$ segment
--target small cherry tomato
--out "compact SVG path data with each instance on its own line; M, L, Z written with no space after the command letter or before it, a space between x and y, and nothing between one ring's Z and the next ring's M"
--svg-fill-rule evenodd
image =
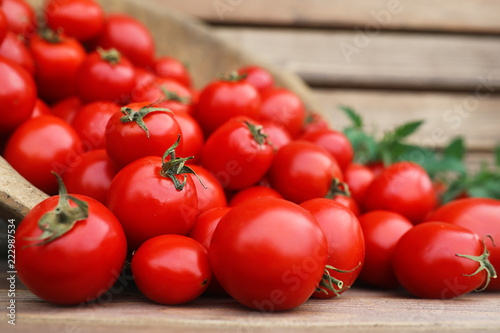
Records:
M272 75L266 70L259 66L251 65L252 66L247 66L239 69L238 72L239 75L246 75L243 80L253 85L257 90L260 94L264 94L273 89L274 85L274 79Z
M375 176L372 170L364 165L352 163L348 166L344 172L344 177L346 185L347 184L352 198L360 205L362 204L365 194L368 188L375 177Z
M268 135L268 139L271 143L275 151L277 151L281 148L289 143L293 140L287 130L282 126L278 124L267 121L263 121L265 122L261 122L264 132Z
M0 37L0 55L16 63L33 75L35 71L35 66L33 58L30 52L23 41L19 37L19 36L9 31L2 42Z
M1 8L7 20L9 30L16 34L21 36L26 39L29 39L35 36L37 30L36 17L35 12L33 8L27 1L23 0L4 0L0 2Z
M339 165L339 166L343 172L347 167L353 160L354 152L351 144L349 140L343 133L329 129L323 129L325 130L310 131L302 135L300 139L312 142L323 148L329 152L335 158Z
M74 118L79 110L83 104L79 97L75 96L72 96L61 100L57 102L51 106L51 111L53 115L65 121L69 124L71 124Z
M188 70L184 64L180 61L171 57L163 56L155 60L155 72L158 77L167 78L176 81L189 89L191 86L191 77Z
M272 197L276 198L283 199L283 197L280 193L273 189L269 187L265 186L253 186L242 190L236 193L231 199L228 205L232 207L243 202L258 198L267 197Z
M167 108L174 112L184 112L192 114L193 110L193 107L191 103L191 91L179 83L171 79L161 78L157 78L152 81L137 88L133 93L131 99L132 102L148 102L157 104L160 107Z
M185 112L178 112L174 111L174 117L178 124L181 130L182 149L179 155L184 157L188 157L192 156L193 158L188 161L189 164L198 164L201 160L201 155L204 143L204 136L203 132L201 128L194 118Z
M195 185L197 193L198 201L197 215L213 208L222 207L227 207L227 199L223 188L214 176L206 169L200 166L194 165L188 165L196 175L191 174L187 177L191 177Z
M328 123L326 119L322 118L324 117L319 114L311 111L306 113L306 117L304 121L303 130L302 128L302 133L305 134L309 132L313 132L319 130L325 130L330 128Z

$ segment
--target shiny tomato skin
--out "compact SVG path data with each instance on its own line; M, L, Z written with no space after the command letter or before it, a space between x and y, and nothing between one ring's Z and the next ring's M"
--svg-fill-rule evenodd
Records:
M291 136L287 130L282 126L278 124L269 121L261 122L264 132L268 135L268 139L272 144L276 152L281 148L289 143L293 140Z
M228 205L232 207L243 202L258 198L267 197L271 197L276 198L283 199L283 197L280 193L273 189L269 187L265 186L253 186L242 190L236 193L231 199Z
M439 299L445 299L454 298L482 287L486 279L486 272L484 271L472 276L464 276L464 274L473 274L479 267L478 263L470 259L456 256L456 254L478 256L483 253L483 245L478 235L463 227L443 222L425 222L413 227L402 236L395 247L392 264L394 272L400 284L413 295L420 298Z
M351 144L349 140L343 133L329 129L324 130L310 131L302 135L299 139L309 141L315 143L329 152L335 158L338 163L341 170L344 171L352 161L354 156L354 152Z
M407 219L401 215L390 211L377 210L365 214L359 217L359 221L364 235L366 254L364 264L358 279L378 288L388 289L397 288L399 284L393 271L392 266L392 260L397 242L405 233L413 227L413 224Z
M108 191L107 200L107 206L116 216L122 225L126 235L129 249L134 250L147 240L153 237L164 234L175 234L186 235L194 223L196 217L198 202L196 188L191 177L186 177L186 185L180 191L175 188L171 179L163 177L160 173L162 165L162 157L150 156L135 161L120 170L114 178ZM184 175L180 175L176 178L182 183L184 179Z
M264 94L269 91L274 87L274 79L272 75L268 71L263 68L259 66L253 65L243 67L238 70L238 74L242 75L245 74L246 76L243 80L253 85L257 89L260 94Z
M323 274L327 257L328 246L326 238L318 223L310 213L296 204L282 199L270 198L261 198L248 201L234 207L221 218L211 240L209 255L214 275L226 291L236 300L246 306L261 311L271 312L292 309L304 303L314 292Z
M339 203L347 208L358 218L361 214L360 209L358 205L355 200L351 197L343 195L336 195L331 199L334 201L338 203Z
M365 194L363 205L367 211L382 209L396 212L406 217L415 224L423 222L428 215L437 205L437 201L432 182L425 170L420 166L412 162L397 162L387 167L372 181Z
M196 106L195 117L204 131L205 135L209 136L212 133L231 118L239 116L245 116L255 120L259 119L260 113L260 104L261 100L258 92L251 84L241 81L215 81L208 84L200 93L198 102Z
M178 82L189 89L192 86L191 77L187 68L182 62L177 59L171 57L163 56L156 59L154 68L157 76L160 77L171 79Z
M45 17L48 27L54 30L62 30L67 35L73 37L82 42L88 41L98 37L104 28L105 20L105 15L101 6L95 0L67 0L63 1L57 0L50 0L45 3Z
M31 118L34 118L43 115L52 115L51 111L48 105L44 102L41 99L37 98L34 108L31 114Z
M135 122L122 122L121 119L124 115L120 112L112 115L106 126L105 137L106 150L110 158L117 169L121 169L128 164L140 158L150 156L157 156L161 157L169 147L173 145L181 134L181 128L170 112L160 111L155 111L146 115L143 120L149 131L149 139L146 132ZM126 106L132 109L138 110L143 107L149 105L149 103L133 103ZM183 143L181 139L177 151L182 151Z
M305 121L302 130L302 135L305 135L306 133L311 132L326 130L330 128L328 122L324 117L319 114L315 112L308 112L306 115Z
M129 15L125 14L115 14L107 15L106 23L97 43L101 47L105 49L114 48L119 51L136 66L141 67L148 67L153 68L154 62L155 46L153 38L149 30L140 21Z
M113 179L117 172L113 167L104 149L95 149L82 155L80 163L70 168L68 168L64 174L63 179L69 193L81 194L91 197L105 205L106 203L107 193Z
M222 207L227 207L227 201L226 196L224 190L220 184L214 176L206 169L201 166L195 165L188 166L196 173L201 180L201 183L196 176L191 174L187 175L193 180L197 192L198 202L197 216L202 213L213 208Z
M113 64L104 59L99 52L95 51L89 54L78 70L77 78L76 91L79 98L86 103L96 101L111 101L122 104L127 101L132 90L135 86L135 71L133 65L127 58L122 55L119 56L119 61Z
M263 95L260 110L260 121L267 121L278 124L286 128L292 137L293 138L297 138L302 130L306 114L304 106L302 102L298 96L289 90L282 88L274 88Z
M35 11L31 5L27 1L23 0L4 0L0 2L0 8L3 12L7 21L8 25L8 29L17 35L19 35L26 39L30 39L36 35L37 27Z
M181 130L182 149L179 153L179 156L184 157L188 157L193 156L194 158L189 160L187 164L196 164L200 163L201 159L201 155L204 143L204 136L203 132L201 128L195 119L186 112L174 112L174 117L178 124Z
M5 158L12 166L17 171L25 178L35 186L49 195L57 193L57 182L55 177L51 173L52 170L62 176L68 167L71 167L80 162L80 156L83 152L81 146L81 141L77 134L71 126L62 120L54 116L46 115L27 120L13 133L8 142L5 152Z
M139 289L146 297L155 302L168 305L182 304L194 300L206 290L212 274L210 267L207 249L193 239L185 236L177 235L161 235L150 239L141 245L132 258L131 266L135 283Z
M111 116L116 113L120 113L120 106L114 102L106 101L96 101L83 105L78 111L71 123L71 124L81 138L84 148L89 150L96 149L105 149L106 145L105 144L106 126Z
M2 42L0 37L0 55L16 63L33 75L35 71L35 66L33 58L30 52L23 41L14 33L9 31Z
M29 73L23 68L10 60L0 57L0 116L2 120L0 123L0 136L5 136L10 134L20 125L29 118L35 105L37 92L35 83Z
M135 90L131 96L131 102L148 102L157 104L160 107L167 108L173 112L184 112L192 114L192 106L191 101L192 95L190 90L174 80L166 78L155 78L154 80L140 86ZM177 94L183 101L179 101L169 97L164 91Z
M246 117L238 117L229 120L215 131L207 140L203 148L202 155L202 165L210 171L219 181L225 189L233 190L237 190L254 185L265 175L268 170L273 158L273 148L269 143L264 140L261 144L254 138L248 124L252 126L260 126L256 121Z
M316 198L321 198L326 196L335 177L342 181L342 175L340 170L333 157L327 151L313 143L306 141L299 141L297 140L290 143L279 150L275 155L268 174L272 187L280 193L287 199L297 203Z
M349 288L356 280L362 268L365 256L365 245L362 230L358 220L354 214L344 206L330 199L321 198L306 201L300 204L300 206L310 212L319 224L327 239L328 247L328 258L326 264L338 269L351 272L343 273L337 272L328 268L331 276L343 282L343 287L340 289L335 286L335 289L339 295ZM314 298L327 298L336 297L335 293L326 289L327 293L317 291L313 295Z
M8 26L7 19L4 14L2 9L0 7L0 44L3 43L4 39L6 36L8 32ZM1 6L1 2L0 0L0 4Z
M475 232L478 236L483 237L490 235L495 241L497 246L493 246L491 242L487 240L486 245L490 255L489 260L499 273L500 269L500 200L485 198L465 198L450 202L440 207L431 214L426 221L440 221L461 226ZM500 290L500 279L492 279L486 290L492 291L496 291Z
M352 198L360 205L362 204L366 191L375 177L375 175L371 169L363 165L355 163L353 163L348 166L344 172L344 179L346 184L347 184Z
M59 196L50 197L34 207L22 221L16 230L16 268L19 279L29 290L39 297L50 302L59 304L74 305L90 301L99 297L112 287L114 283L120 275L124 264L127 251L125 235L120 224L114 215L102 204L91 198L75 194L76 198L87 202L89 207L89 217L81 221L77 221L72 229L57 239L44 245L26 246L35 243L26 239L40 236L42 232L38 225L38 221L46 212L54 210L58 202ZM70 206L77 206L70 199Z
M69 124L71 124L73 120L83 103L77 96L72 96L61 100L51 105L51 113L56 116L65 121Z

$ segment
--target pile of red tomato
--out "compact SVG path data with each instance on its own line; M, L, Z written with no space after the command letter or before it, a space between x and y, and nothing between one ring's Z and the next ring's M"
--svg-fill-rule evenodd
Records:
M311 297L332 298L347 290L357 279L377 288L396 288L401 285L415 296L429 298L452 298L477 289L500 290L493 266L500 267L500 251L492 242L500 238L500 202L492 199L460 199L439 208L432 181L422 167L412 162L364 165L352 164L354 152L347 136L331 128L319 115L308 112L295 93L275 86L272 75L263 68L249 65L212 82L198 91L193 88L189 72L177 58L156 57L153 39L144 25L126 14L105 14L94 0L47 1L43 14L47 26L36 28L34 10L22 0L0 0L0 137L3 143L3 157L28 181L52 196L35 207L19 225L16 235L16 268L20 279L34 294L53 303L76 304L96 299L114 285L128 257L136 285L147 298L166 305L188 302L203 294L228 295L250 308L269 312L295 308Z

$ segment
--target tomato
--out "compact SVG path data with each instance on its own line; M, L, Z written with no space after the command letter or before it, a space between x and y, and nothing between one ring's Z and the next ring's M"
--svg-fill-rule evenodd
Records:
M191 77L187 68L182 62L177 59L171 57L163 56L156 59L154 68L157 76L174 80L186 87L191 87Z
M191 177L196 187L198 202L197 215L213 208L222 207L226 207L227 203L226 196L223 188L214 176L206 169L200 166L194 165L188 166L194 171L197 176L191 174L187 177ZM202 181L198 181L197 177L201 180Z
M365 214L359 217L359 222L363 231L366 250L366 254L364 264L360 274L359 279L373 286L386 289L395 288L399 286L398 282L392 268L392 260L397 242L405 233L413 227L413 224L407 219L401 215L390 211L377 210Z
M41 100L39 99L37 99L35 103L35 106L31 114L31 118L34 118L43 115L52 115L50 108Z
M344 206L332 200L323 198L319 198L303 202L300 206L310 212L318 222L327 239L328 245L328 251L327 268L328 274L334 279L323 279L322 283L317 291L312 296L316 298L329 298L337 296L349 288L357 278L360 272L364 261L365 253L365 245L362 230L358 220L354 214Z
M4 136L10 134L22 123L29 118L35 105L37 93L35 83L28 72L18 65L4 58L0 57L0 117L2 120L0 123L0 136Z
M14 33L9 31L2 42L0 37L0 55L16 63L33 75L35 71L35 66L33 58L30 52L22 40Z
M99 4L93 0L67 0L63 1L57 0L50 0L45 3L45 9L44 14L48 27L54 30L62 30L67 35L75 38L82 42L91 40L98 37L104 28L105 20L105 15L103 10Z
M132 259L131 266L135 283L140 291L148 298L157 303L170 305L186 303L195 299L205 291L211 278L211 272L207 250L195 240L182 235L162 235L150 239L140 246Z
M40 97L49 102L54 102L72 96L76 93L77 74L87 55L82 45L75 38L66 37L48 30L44 34L33 38L30 43L30 49L36 66L35 77Z
M80 194L88 196L106 205L107 192L116 173L116 172L104 149L96 149L83 154L81 157L80 163L70 168L68 168L64 174L63 179L70 193Z
M121 170L114 178L108 191L107 206L118 218L124 229L130 250L135 250L144 242L153 237L164 234L175 234L186 235L194 223L197 213L198 201L196 188L191 177L186 177L187 168L180 165L185 163L185 159L172 158L172 146L163 158L155 156L145 157L131 163ZM171 160L163 162L169 155Z
M269 176L272 187L280 193L287 199L297 203L300 203L311 199L325 197L328 193L335 178L341 181L343 177L339 168L335 160L327 151L313 143L306 141L293 141L279 150L275 155L269 171Z
M27 1L23 0L3 0L3 2L0 2L1 8L4 14L7 21L9 30L16 34L21 36L27 39L29 39L35 36L37 28L35 12L33 8Z
M5 158L12 166L19 173L36 187L48 194L53 194L57 193L57 183L50 171L54 171L62 176L67 168L75 165L79 163L82 152L80 139L74 129L69 124L54 116L46 115L27 120L13 133L8 142L5 152Z
M257 90L260 94L264 94L273 89L274 85L274 79L272 75L268 71L261 67L255 65L251 65L239 69L238 72L239 75L246 75L243 80L253 85Z
M64 190L59 195L51 197L38 204L29 212L16 229L16 268L19 279L33 293L44 300L60 304L80 304L98 298L111 288L121 273L127 252L125 235L116 217L103 205L94 199L79 195L67 196ZM65 214L55 212L56 207Z
M122 108L122 112L113 114L106 125L105 138L106 149L110 158L117 169L121 169L128 164L142 157L153 156L162 156L165 151L176 142L181 133L181 129L171 112L159 110L148 103L132 103ZM183 142L181 142L177 149L181 152Z
M201 160L201 155L204 143L204 136L203 132L201 128L194 118L185 112L178 112L174 111L174 117L178 124L181 130L181 139L183 142L182 147L182 151L180 152L180 156L187 157L193 156L193 158L187 162L190 164L198 164Z
M396 245L393 258L393 270L400 284L412 294L421 298L447 299L457 297L483 287L487 284L493 271L487 257L483 244L477 234L460 226L442 222L425 222L410 229L403 235Z
M8 24L7 19L4 14L2 9L0 7L0 44L3 42L8 32ZM1 1L0 4L1 6Z
M363 202L363 206L369 211L378 209L394 211L402 215L407 218L415 224L422 222L437 205L436 197L431 179L423 168L412 162L397 162L384 169L372 182L366 191Z
M493 247L493 243L487 243L487 248L490 253L490 261L497 270L500 270L500 248L498 244L500 241L500 201L486 198L466 198L450 202L440 207L427 218L428 221L440 221L450 223L464 227L474 232L482 238L489 234L495 241L498 245ZM500 290L500 279L495 279L488 285L487 290L494 291Z
M353 160L354 152L351 144L349 140L343 133L336 131L328 129L323 129L325 130L310 131L302 135L300 139L312 142L323 148L329 152L335 158L339 165L339 166L343 172Z
M253 186L242 190L236 193L231 199L229 205L232 207L243 202L258 198L267 197L271 197L276 198L283 199L283 197L280 193L273 189L269 187L265 186Z
M331 199L334 201L342 205L347 208L358 218L361 214L360 209L356 202L352 197L344 195L336 195Z
M260 198L242 203L234 207L221 218L211 240L209 255L214 275L223 287L232 297L245 306L262 311L271 312L292 309L304 303L313 293L322 277L326 263L328 246L326 237L313 216L303 208L289 201L273 198Z
M369 168L365 166L360 164L352 163L345 169L344 174L344 178L345 182L348 186L351 196L358 204L362 204L365 194L368 188L375 177L374 172Z
M306 117L304 121L302 132L304 135L309 132L314 132L320 130L326 130L330 128L328 122L320 114L313 112L307 112Z
M260 111L260 96L257 90L250 84L241 80L238 76L232 75L226 80L220 80L209 83L200 93L195 112L195 116L207 136L214 132L220 126L232 118L238 116L245 116L255 120L259 119Z
M157 104L160 107L167 108L174 112L184 112L192 114L191 94L190 90L174 80L162 78L157 78L149 83L139 86L132 95L131 100L133 102L148 102Z
M121 104L127 101L132 90L135 86L135 71L131 62L119 52L114 49L104 50L100 49L89 54L78 71L76 88L77 94L83 102L89 102L102 100L111 101Z
M267 136L262 130L262 126L251 119L246 117L238 117L230 120L216 130L207 140L203 148L202 155L202 165L210 171L215 176L225 189L236 190L244 188L255 184L265 175L268 170L273 158L273 148L267 141Z
M266 121L268 122L261 122L264 132L268 135L268 139L272 144L276 152L282 147L290 143L293 139L285 128L278 124Z
M154 62L155 46L153 38L149 30L138 20L126 14L109 14L105 26L98 40L97 44L104 49L115 48L120 52L136 66L153 68Z
M368 163L366 166L371 169L374 175L377 176L385 169L385 166L383 162L370 162L372 163Z
M112 115L120 112L120 106L114 102L106 101L98 101L89 103L81 107L72 121L71 124L80 137L86 149L90 150L93 149L105 149L105 138L106 126Z
M71 124L74 118L79 110L83 104L79 97L75 96L72 96L61 100L51 106L51 110L52 114L62 119L68 123Z
M260 111L260 116L259 120L263 121L267 121L278 124L287 129L291 136L295 138L299 135L302 129L306 114L303 103L297 95L283 88L274 88L262 96L262 101Z

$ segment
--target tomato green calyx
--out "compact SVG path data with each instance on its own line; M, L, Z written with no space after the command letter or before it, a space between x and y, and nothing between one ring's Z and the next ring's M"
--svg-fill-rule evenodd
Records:
M113 48L112 48L105 50L99 47L98 46L97 51L103 60L111 64L111 65L115 65L119 63L121 59L121 54L117 49Z
M263 130L263 126L261 125L255 125L247 121L243 121L248 128L254 140L261 146L267 143L267 144L272 145L272 144L268 138L268 134L264 133Z
M62 42L61 33L60 31L55 31L51 29L47 28L40 30L39 34L42 39L51 44L58 44Z
M179 144L181 136L179 135L177 140L164 154L162 159L163 161L162 168L160 172L161 176L171 179L174 184L175 188L179 191L183 189L186 184L187 180L187 174L192 174L196 176L204 188L207 189L207 188L197 174L189 167L185 165L186 162L195 157L191 156L186 158L175 157L175 150ZM184 178L182 183L178 180L176 176L184 173ZM167 161L165 160L169 157L171 158Z
M175 101L186 105L191 104L191 102L190 98L183 97L179 96L176 92L167 90L164 86L161 86L160 88L165 97L164 100L165 101Z
M223 74L219 75L220 80L230 82L237 82L242 80L246 78L247 77L247 73L239 75L237 71L232 71L229 75Z
M40 241L26 246L32 246L43 245L53 241L60 237L72 229L77 222L87 219L89 215L88 208L88 203L67 194L66 188L60 176L53 172L52 173L56 176L59 186L59 200L55 209L44 214L38 222L39 227L43 232L39 237L33 238L26 238L29 240ZM69 199L77 205L77 207L70 207Z
M329 190L325 197L325 198L329 199L333 199L338 195L346 196L347 197L351 197L351 195L348 186L345 182L341 182L339 179L335 178L332 182Z
M123 123L132 122L136 122L140 127L142 129L146 132L148 140L150 136L149 131L143 119L145 116L152 112L160 111L165 112L172 112L168 109L164 108L159 108L151 107L155 104L149 104L136 111L128 107L122 107L121 112L125 115L119 119Z
M331 276L330 270L341 273L350 273L357 269L362 265L360 261L357 266L350 270L341 270L334 267L330 265L326 265L325 268L322 279L317 287L316 292L321 292L327 294L329 290L334 293L338 297L341 292L348 288L343 288L343 281L342 281ZM336 285L337 289L334 289Z
M471 274L467 274L463 273L462 276L470 277L478 274L483 271L486 271L487 276L485 284L481 287L475 290L475 291L479 292L485 290L489 284L491 278L497 278L497 274L493 266L489 260L490 253L486 247L485 238L488 237L492 242L494 247L496 246L493 239L491 235L487 235L482 239L483 248L483 252L481 255L477 256L458 254L455 256L460 257L475 261L479 264L478 268L475 272Z

